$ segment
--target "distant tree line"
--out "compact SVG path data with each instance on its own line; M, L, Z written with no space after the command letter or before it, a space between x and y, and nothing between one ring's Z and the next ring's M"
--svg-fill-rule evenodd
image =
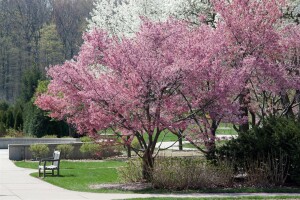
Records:
M83 32L86 28L86 22L93 5L93 1L89 0L0 0L0 99L10 102L15 102L21 91L21 79L22 75L26 69L33 67L41 69L43 74L44 68L50 65L61 63L65 60L71 58L77 53L82 41L81 37Z
M63 63L64 60L71 59L78 51L83 41L82 34L86 29L89 14L93 6L93 0L0 0L0 136L8 135L12 131L19 131L32 136L41 137L45 135L53 135L64 136L72 133L71 128L64 122L60 122L50 119L45 112L36 107L33 103L36 91L46 89L48 81L46 79L45 70L48 66Z

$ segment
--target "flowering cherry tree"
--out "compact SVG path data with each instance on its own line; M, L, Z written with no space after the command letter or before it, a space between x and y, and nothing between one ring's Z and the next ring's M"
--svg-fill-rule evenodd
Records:
M201 59L197 60L198 64L192 64L199 69L199 65L206 65L206 69L213 73L221 69L226 68L225 73L231 72L226 76L231 84L224 87L228 89L221 101L219 99L217 104L213 104L205 110L206 115L192 115L193 120L197 128L194 136L191 136L191 142L200 137L200 141L204 141L209 152L213 152L215 147L215 131L222 120L241 125L238 131L244 132L248 130L250 121L254 125L261 123L267 115L280 115L295 116L293 111L300 112L294 109L299 106L300 93L299 90L299 66L297 53L299 50L299 26L286 24L282 19L283 16L282 9L285 5L285 1L262 0L264 1L232 0L234 1L211 1L214 7L215 13L218 13L218 20L215 30L203 33L198 32L198 36L208 35L208 37L204 40L198 42L206 48L198 52L200 54L205 52L205 59ZM190 103L198 98L186 98L187 103L192 105L193 113L197 112L197 104ZM203 25L198 30L203 30ZM223 79L222 83L227 83ZM195 76L194 80L198 80Z
M263 0L259 1L234 0L229 2L225 1L213 1L214 9L220 16L220 20L217 25L217 31L223 36L223 40L226 42L222 54L219 58L223 60L227 67L231 67L240 70L244 78L238 96L241 111L243 116L247 119L249 114L251 115L253 124L260 121L270 110L274 108L274 102L270 103L272 99L276 96L276 102L282 102L279 109L285 109L287 103L283 101L288 91L299 87L298 76L290 72L291 65L287 61L287 53L292 46L291 45L283 44L288 34L284 35L281 31L289 32L289 26L282 19L282 10L285 5L284 1ZM240 127L240 131L245 131L249 128L247 123Z
M84 35L84 42L78 56L60 66L53 66L48 70L48 74L52 79L48 87L48 91L37 98L36 103L42 109L51 111L49 116L60 119L65 119L70 123L74 124L81 133L97 136L97 131L109 128L113 129L116 135L122 138L125 144L130 145L133 138L137 138L142 149L134 149L143 160L143 174L145 179L150 179L155 157L158 152L155 148L159 137L165 129L177 135L181 135L194 144L195 138L205 142L208 152L213 152L215 147L215 136L216 130L221 121L225 121L242 124L241 131L248 130L249 112L253 116L252 122L257 123L255 117L263 118L274 106L270 100L273 96L282 100L289 91L299 89L299 74L296 62L290 62L295 58L294 54L299 48L298 43L294 41L299 37L298 27L285 26L280 21L283 2L270 0L234 0L230 1L212 1L215 11L219 16L219 21L214 28L206 24L194 27L187 23L175 20L168 20L164 22L154 22L144 19L140 30L132 37L120 37L96 28ZM287 103L281 103L280 107L285 110Z
M82 133L86 132L91 135L96 135L98 130L112 128L118 136L122 138L128 146L135 136L143 149L135 151L143 160L144 178L148 179L156 155L155 148L159 137L164 130L170 130L174 132L187 129L191 116L204 116L209 110L220 115L224 109L217 111L220 107L212 106L229 104L227 97L233 87L228 87L234 82L232 73L236 73L235 69L219 68L218 64L208 59L217 51L219 46L210 44L209 36L214 30L206 25L198 29L192 29L184 23L172 20L161 23L153 23L146 20L141 29L133 39L110 37L101 30L95 30L84 35L85 41L78 56L70 61L66 61L64 65L51 67L48 71L48 75L52 78L47 93L38 97L36 104L43 109L51 111L50 117L65 119L70 123L75 124L77 129ZM211 49L207 49L208 45Z
M288 73L289 77L294 77L297 79L290 79L290 84L298 86L299 87L294 87L288 88L280 94L282 105L279 109L276 105L272 107L275 112L281 111L282 115L284 115L295 118L300 122L300 101L299 78L299 64L300 36L300 32L299 25L291 25L286 27L281 33L281 43L285 50L285 53L281 56L283 56L284 65L288 66Z

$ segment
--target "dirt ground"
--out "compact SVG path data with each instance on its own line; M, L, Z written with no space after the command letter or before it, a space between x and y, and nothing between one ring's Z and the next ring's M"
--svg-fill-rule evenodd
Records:
M151 188L151 184L149 183L117 183L115 184L100 184L90 185L89 188L94 189L113 189L126 190L135 191L142 190L146 189Z

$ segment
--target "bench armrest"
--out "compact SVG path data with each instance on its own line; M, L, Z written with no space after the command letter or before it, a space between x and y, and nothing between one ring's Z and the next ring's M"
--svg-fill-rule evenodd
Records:
M43 159L42 162L50 161L54 162L55 161L59 161L61 159Z
M40 158L39 160L39 164L40 166L41 162L44 162L46 160L53 159L53 157L50 157L46 158Z

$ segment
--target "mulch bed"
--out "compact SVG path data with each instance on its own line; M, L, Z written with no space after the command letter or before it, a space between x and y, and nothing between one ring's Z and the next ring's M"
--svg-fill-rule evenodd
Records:
M127 190L136 191L148 189L153 187L152 186L151 183L116 183L114 184L100 184L90 185L89 188L92 189L110 189Z

